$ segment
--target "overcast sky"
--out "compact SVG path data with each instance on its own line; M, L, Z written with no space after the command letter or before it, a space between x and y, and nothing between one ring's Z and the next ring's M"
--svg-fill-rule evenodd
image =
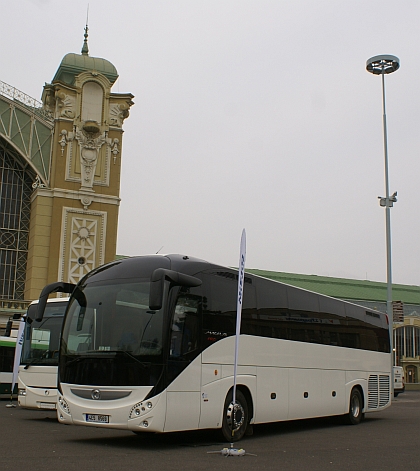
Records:
M71 0L14 0L0 13L1 49L0 79L39 100L45 82L50 83L65 53L80 53L89 2L89 55L105 58L114 64L120 76L111 91L136 95L129 119L124 122L120 210L117 253L127 255L157 253L181 253L229 266L237 266L242 228L247 232L247 268L378 281L386 281L385 209L379 206L378 197L385 195L381 79L366 72L366 59L381 53L399 56L402 68L386 78L390 192L398 191L398 201L391 210L393 282L420 285L420 229L419 206L420 174L420 86L420 2L416 0L196 0Z

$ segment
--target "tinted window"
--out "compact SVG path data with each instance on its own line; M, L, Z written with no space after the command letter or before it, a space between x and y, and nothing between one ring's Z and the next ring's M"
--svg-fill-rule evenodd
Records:
M389 353L389 339L388 330L382 326L382 319L379 314L368 312L362 307L279 283L250 275L246 275L245 280L241 327L241 333L264 337L384 352ZM203 325L204 341L203 348L218 340L235 334L236 326L236 308L238 276L235 271L208 271L200 275L203 280Z
M0 371L3 372L12 372L13 370L14 357L15 349L15 344L11 342L10 341L10 345L4 345L0 344Z
M381 327L381 318L379 314L367 312L364 308L321 295L267 280L257 278L253 280L257 295L257 310L244 318L241 332L266 337L344 347L384 352L389 353L389 337L387 328Z
M203 283L203 325L205 342L208 344L225 337L235 334L236 330L237 301L238 289L238 277L237 273L229 271L219 271L202 275ZM255 324L257 319L255 289L250 277L245 276L243 294L242 312L241 333L245 334L258 335Z

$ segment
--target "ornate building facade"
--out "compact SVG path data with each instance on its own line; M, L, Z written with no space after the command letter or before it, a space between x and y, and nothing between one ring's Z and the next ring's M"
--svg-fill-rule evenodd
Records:
M22 311L27 303L37 298L45 285L55 281L76 282L93 268L115 259L118 222L123 126L133 102L133 95L112 93L111 89L118 77L117 70L108 60L89 56L86 27L82 54L68 54L64 56L51 83L45 84L40 103L0 81L0 310L4 317L0 319L0 329L12 313Z

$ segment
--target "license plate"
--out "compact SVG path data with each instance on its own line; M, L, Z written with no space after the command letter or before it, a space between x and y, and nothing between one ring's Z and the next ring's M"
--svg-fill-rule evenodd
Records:
M109 417L108 415L94 414L86 414L86 422L105 423L109 423Z

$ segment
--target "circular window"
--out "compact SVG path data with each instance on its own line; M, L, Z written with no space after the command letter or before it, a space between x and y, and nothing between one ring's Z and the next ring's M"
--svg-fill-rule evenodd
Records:
M13 233L9 232L3 232L0 236L0 245L5 247L9 247L15 244L15 236Z

